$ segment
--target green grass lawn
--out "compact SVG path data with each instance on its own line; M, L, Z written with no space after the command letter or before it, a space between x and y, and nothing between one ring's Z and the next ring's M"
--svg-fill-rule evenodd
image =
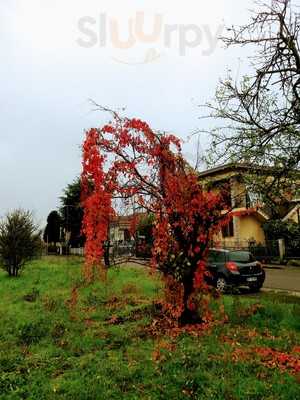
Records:
M300 399L300 378L289 370L281 371L276 364L264 362L251 351L255 347L269 347L277 351L293 354L295 347L300 345L300 298L271 294L225 296L217 302L224 304L230 322L213 328L211 332L198 337L185 333L173 338L167 334L153 335L149 328L153 319L151 304L160 296L160 282L141 267L126 267L110 270L106 284L99 282L80 290L77 308L70 312L69 301L72 287L81 282L80 258L68 258L49 257L31 263L18 279L10 278L0 271L0 399L160 399L284 399L295 400Z

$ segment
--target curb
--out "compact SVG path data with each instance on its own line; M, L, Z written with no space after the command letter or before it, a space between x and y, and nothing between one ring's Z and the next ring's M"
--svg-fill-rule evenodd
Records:
M278 294L283 294L291 296L300 297L300 291L294 291L283 289L275 289L263 287L261 290L263 292L272 292Z
M271 269L282 270L286 268L286 266L282 265L263 265L263 268L267 269Z

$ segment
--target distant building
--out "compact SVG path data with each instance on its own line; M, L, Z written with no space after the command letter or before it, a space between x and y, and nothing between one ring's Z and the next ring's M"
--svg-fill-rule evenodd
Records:
M110 223L110 238L111 242L128 242L132 240L133 240L132 234L131 232L133 224L135 219L139 220L148 214L144 213L139 212L139 213L123 216L120 215L115 217Z
M222 229L222 234L217 239L226 246L231 247L237 247L242 246L252 241L259 243L264 244L266 239L262 225L271 218L271 214L266 206L261 202L259 193L251 193L247 188L244 177L247 174L251 173L251 167L248 165L231 163L207 170L199 173L199 177L206 187L216 191L222 189L228 193L228 204L237 215L232 217L228 225ZM289 220L300 223L300 200L289 195L290 199L283 204L281 212L283 221Z
M132 216L116 216L112 222L110 224L110 240L113 242L127 242L131 240L130 228L131 226Z

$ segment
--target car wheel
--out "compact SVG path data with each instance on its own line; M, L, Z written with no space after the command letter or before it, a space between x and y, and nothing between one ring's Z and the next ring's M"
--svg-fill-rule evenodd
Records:
M219 290L221 292L225 292L225 291L227 287L227 283L224 277L220 276L219 276L216 281L216 286L217 290Z

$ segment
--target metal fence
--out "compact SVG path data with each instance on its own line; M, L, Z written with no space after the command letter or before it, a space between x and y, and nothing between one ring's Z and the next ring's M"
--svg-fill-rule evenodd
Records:
M122 259L122 260L136 258L147 259L151 257L151 246L148 245L138 244L133 241L129 242L111 242L109 245L109 259L112 264L119 261ZM80 256L84 256L84 248L80 247L81 248L68 248L68 254ZM58 255L61 254L58 250L53 253Z
M127 242L123 243L114 242L111 246L110 244L109 252L110 258L114 258L113 259L120 257L129 257L134 255L134 244L130 242L126 243Z
M262 261L271 261L272 259L276 259L280 257L279 243L278 240L269 240L271 241L266 241L265 245L249 244L249 250L257 260Z
M279 241L277 240L268 240L264 245L253 242L246 241L216 242L211 242L210 247L224 248L230 250L243 250L250 251L257 260L269 262L280 258ZM151 244L128 242L119 243L115 242L110 244L109 251L109 256L112 263L116 262L121 259L129 259L135 258L147 260L151 257ZM283 255L285 260L286 259L300 258L300 237L296 237L290 240L285 240L285 250ZM82 256L84 256L84 248L70 248L68 254ZM60 252L55 252L52 254L61 254ZM67 254L63 250L62 254Z
M211 244L211 247L221 248L234 251L235 250L239 250L250 251L253 255L258 261L264 261L269 262L274 259L278 259L280 256L279 245L278 240L270 240L263 244L257 244L256 242L246 241L225 241L215 242Z
M84 248L80 247L81 248L70 248L69 250L69 254L71 255L84 256Z
M290 239L285 241L285 256L287 259L300 258L300 237L296 237L292 239Z

